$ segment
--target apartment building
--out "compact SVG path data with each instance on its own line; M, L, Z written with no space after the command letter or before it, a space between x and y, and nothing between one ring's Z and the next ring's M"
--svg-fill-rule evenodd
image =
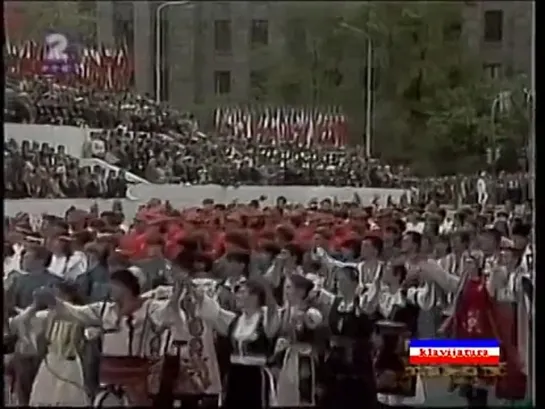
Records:
M97 1L98 29L98 40L103 43L113 44L130 39L136 66L136 85L139 91L153 95L159 81L161 90L161 98L170 102L175 106L210 105L226 102L246 102L261 80L260 71L263 61L261 52L266 47L280 47L282 43L282 22L284 18L284 3L260 1L172 2L167 3L139 1ZM483 58L483 68L490 77L508 76L520 72L530 73L531 62L531 20L532 6L530 2L488 1L484 2L466 1L463 29L471 47L475 48ZM156 17L160 17L161 24L157 28ZM157 54L157 43L161 49ZM159 31L159 41L155 40ZM158 81L156 71L160 73ZM157 65L157 55L160 61Z

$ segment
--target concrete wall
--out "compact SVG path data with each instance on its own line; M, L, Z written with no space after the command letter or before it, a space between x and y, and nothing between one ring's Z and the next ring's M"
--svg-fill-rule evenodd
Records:
M267 195L266 205L273 205L277 197L285 196L289 202L307 203L314 198L320 199L337 197L339 201L352 200L356 191L364 204L370 204L377 194L380 198L380 202L384 205L388 196L392 197L396 202L404 191L400 189L336 188L332 187L306 186L242 186L238 188L226 188L216 185L208 185L198 186L141 184L131 188L129 194L131 198L122 200L125 213L128 218L132 218L140 205L144 204L154 197L163 200L169 200L174 207L183 207L200 206L204 198L212 198L218 203L228 203L236 199L242 203L246 203L263 195ZM113 200L97 199L38 199L4 200L5 214L12 217L19 212L26 212L30 214L40 214L45 213L62 215L72 205L86 210L94 203L98 203L101 211L111 208Z
M41 125L29 124L7 123L4 126L4 140L14 139L20 146L24 140L40 142L40 144L45 143L55 147L60 145L64 145L68 154L72 156L80 158L82 156L83 146L89 135L90 129L71 126Z

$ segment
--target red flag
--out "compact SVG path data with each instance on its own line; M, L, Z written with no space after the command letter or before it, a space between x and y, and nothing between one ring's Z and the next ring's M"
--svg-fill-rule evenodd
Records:
M500 354L506 365L507 372L505 377L497 380L496 393L501 398L515 400L525 396L526 390L526 377L523 372L516 345L513 341L510 331L514 318L514 311L505 310L488 292L485 277L466 278L460 293L455 302L454 314L443 324L442 329L457 338L464 339L478 338L483 339L498 339L500 344Z

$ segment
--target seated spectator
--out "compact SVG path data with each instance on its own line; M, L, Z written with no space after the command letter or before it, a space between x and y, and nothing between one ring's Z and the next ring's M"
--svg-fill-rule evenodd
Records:
M64 146L52 147L45 143L41 145L35 142L23 141L21 147L12 139L4 144L4 175L5 197L9 199L36 198L71 198L86 197L121 198L126 196L127 186L124 172L110 172L106 174L103 168L97 166L93 169L86 167L80 167L79 159L66 154Z
M227 186L252 185L313 185L411 189L414 200L461 204L475 202L477 175L416 178L408 167L400 166L394 167L366 157L362 146L345 146L346 130L338 127L344 123L344 115L333 111L332 118L341 118L343 123L327 122L339 136L332 139L325 134L326 144L320 144L320 139L309 143L306 132L298 132L299 138L287 139L303 123L294 116L284 116L284 123L298 126L283 134L270 120L255 124L247 116L224 112L215 119L224 119L229 126L216 126L216 131L206 135L198 130L198 123L190 113L175 111L146 97L129 92L106 91L82 86L59 85L46 78L36 77L19 81L6 80L5 114L8 121L80 126L100 130L91 132L91 140L84 148L84 157L96 157L153 183L216 184ZM18 197L123 197L126 190L124 175L80 169L76 159L64 154L59 158L32 145L32 149L27 146L23 157L17 156L18 148L5 154L10 167L10 175L8 194ZM529 181L526 173L520 172L516 174L500 174L498 178L486 178L491 190L495 192L495 201L501 203L508 199L519 204L527 200ZM254 134L248 125L254 125L259 134Z

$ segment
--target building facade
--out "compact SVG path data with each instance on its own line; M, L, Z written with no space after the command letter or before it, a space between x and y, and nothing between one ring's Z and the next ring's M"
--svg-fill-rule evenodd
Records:
M135 61L135 79L137 89L142 93L155 95L155 89L160 88L161 99L167 100L175 106L212 105L226 102L243 103L251 97L252 90L260 80L259 74L263 59L259 57L264 47L280 47L282 43L283 2L240 1L190 2L170 2L166 5L159 2L135 1L97 1L98 29L98 41L105 44L126 42L131 46ZM483 58L483 68L488 76L496 77L524 72L530 75L531 59L531 2L488 1L484 2L466 1L463 29L471 47L475 48ZM158 16L161 22L158 28L156 22ZM159 40L155 37L159 30ZM161 50L157 54L157 44ZM160 56L158 65L156 56Z

